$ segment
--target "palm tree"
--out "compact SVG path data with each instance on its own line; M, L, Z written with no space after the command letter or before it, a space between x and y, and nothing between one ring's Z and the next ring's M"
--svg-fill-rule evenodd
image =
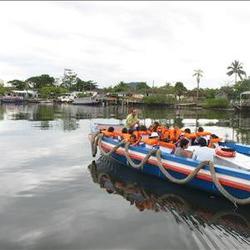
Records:
M199 90L199 86L201 77L203 77L203 71L200 69L196 70L194 70L193 78L194 77L196 77L197 85L197 106L198 104Z
M239 76L242 81L243 77L241 76L245 75L246 77L246 73L243 69L243 64L236 60L234 61L233 61L231 65L228 67L227 68L229 71L227 73L228 76L230 76L234 74L235 74L235 83L237 83L237 76Z

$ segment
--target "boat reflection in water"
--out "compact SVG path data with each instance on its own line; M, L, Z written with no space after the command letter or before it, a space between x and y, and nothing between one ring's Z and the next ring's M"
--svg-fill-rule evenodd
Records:
M206 234L212 231L226 244L239 247L239 242L243 248L250 245L250 206L244 206L236 208L231 202L219 197L212 197L207 193L167 182L154 177L144 175L130 168L126 168L115 161L102 156L97 161L93 161L89 168L93 181L99 185L109 193L119 195L127 200L129 204L134 206L140 211L150 210L159 213L170 213L174 216L176 223L183 223L187 224L190 230L196 230L202 234Z

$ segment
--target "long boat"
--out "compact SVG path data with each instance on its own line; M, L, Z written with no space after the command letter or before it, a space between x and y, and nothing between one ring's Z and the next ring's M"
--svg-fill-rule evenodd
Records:
M250 204L250 160L249 156L237 152L235 157L228 158L220 156L208 149L210 155L215 161L213 162L217 183L214 180L215 178L211 172L210 165L206 164L190 181L186 182L185 185L199 189L220 196L224 195L232 201L241 204ZM162 147L158 147L161 152L161 163L159 166L159 159L155 153L151 155L142 167L136 169L146 174L152 175L165 180L169 180L168 175L178 180L185 178L200 167L201 161L182 157L171 154L171 150ZM152 146L145 145L129 146L126 154L126 147L117 139L104 136L101 136L98 144L104 155L109 152L112 152L109 156L116 160L120 163L127 167L133 167L131 161L135 164L141 163L152 151ZM128 153L129 154L130 162L128 159ZM245 200L242 203L241 200Z
M5 96L3 96L0 100L2 103L6 103L17 104L22 104L24 102L24 98L19 96L15 96L7 95Z

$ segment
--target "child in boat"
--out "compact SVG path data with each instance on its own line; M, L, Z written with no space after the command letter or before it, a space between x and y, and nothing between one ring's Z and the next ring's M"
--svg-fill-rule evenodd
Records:
M105 136L114 138L117 137L115 133L114 132L114 127L109 127L106 131L106 129L100 131L105 135L103 136Z
M177 142L182 132L178 126L176 125L174 125L172 130L171 128L170 131L170 139L173 143Z
M208 147L211 148L215 148L219 146L219 143L221 139L216 135L215 134L211 134L210 137L209 141L208 142Z
M139 140L137 139L135 134L131 134L130 137L129 141L131 145L137 145L139 142Z
M121 135L121 139L124 140L129 141L131 136L133 133L134 132L133 129L128 129L125 127L124 127L121 132L120 135Z
M134 132L133 130L133 134L135 134L138 140L143 138L148 137L148 134L146 126L143 125L139 126Z
M170 128L168 124L167 123L164 127L163 125L161 140L165 142L170 142Z
M189 144L189 140L185 139L187 138L182 138L184 139L181 139L179 145L175 150L174 154L178 156L180 156L188 158L192 158L193 152L192 152L188 150L187 149Z
M149 127L149 131L152 132L157 132L158 127L160 126L159 122L156 121Z

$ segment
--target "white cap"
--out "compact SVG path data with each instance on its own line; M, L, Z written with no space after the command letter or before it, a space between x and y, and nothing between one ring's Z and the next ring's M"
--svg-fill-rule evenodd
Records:
M158 137L159 137L158 133L156 132L152 132L150 136L149 137L149 138Z

